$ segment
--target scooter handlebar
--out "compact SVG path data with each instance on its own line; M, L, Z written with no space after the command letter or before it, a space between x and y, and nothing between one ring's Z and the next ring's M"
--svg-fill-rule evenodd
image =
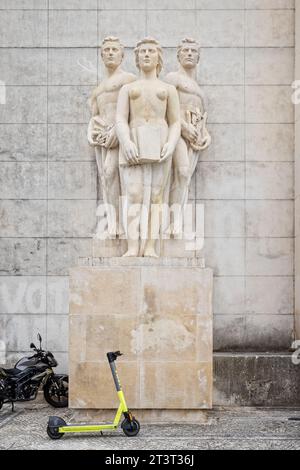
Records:
M116 351L114 352L108 352L107 355L108 360L110 363L115 361L116 360L118 359L116 358L122 355L123 355L120 351Z

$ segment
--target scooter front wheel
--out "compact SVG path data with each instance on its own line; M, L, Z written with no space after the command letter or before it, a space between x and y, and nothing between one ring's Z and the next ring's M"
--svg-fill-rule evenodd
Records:
M56 440L61 439L64 435L64 433L60 433L56 431L52 428L51 429L48 425L47 428L47 433L48 435L51 439Z
M62 427L66 426L66 422L61 418L56 416L50 416L49 419L47 427L47 433L50 438L54 440L57 440L62 438L64 434L59 432L59 428Z
M122 423L121 426L123 431L125 435L129 437L133 437L137 435L138 434L140 430L140 426L139 422L135 419L134 418L131 422L129 419L125 418Z

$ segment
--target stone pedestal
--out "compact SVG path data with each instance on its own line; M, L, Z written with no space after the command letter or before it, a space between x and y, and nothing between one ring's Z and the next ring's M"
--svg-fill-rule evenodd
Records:
M168 239L161 241L160 245L161 258L200 258L204 255L202 250L197 250L192 246L196 244L194 239L191 246L191 242L183 240ZM95 238L92 242L92 257L93 259L103 258L116 257L118 258L123 256L127 250L127 240L113 239L102 240ZM92 259L88 259L92 264Z
M151 410L151 414L172 412L207 409L212 407L212 291L213 277L212 270L203 268L203 259L191 259L99 258L96 266L84 266L70 269L70 407L87 410L109 410L117 407L117 399L105 353L111 350L120 350L125 354L117 362L119 375L129 407L135 410Z

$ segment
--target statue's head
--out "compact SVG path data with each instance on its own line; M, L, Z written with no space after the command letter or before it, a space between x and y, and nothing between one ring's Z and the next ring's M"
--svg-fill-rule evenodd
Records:
M184 38L178 46L177 49L177 57L180 64L185 68L192 68L196 67L199 62L200 58L200 47L199 43L195 40L191 38Z
M105 38L104 39L101 46L101 56L106 67L114 69L118 67L122 62L124 55L124 47L120 41L117 37L110 36Z
M154 68L156 71L157 76L159 76L163 66L162 49L158 41L150 37L146 37L137 43L136 49L134 49L136 60L136 65L139 70L143 70L148 71Z

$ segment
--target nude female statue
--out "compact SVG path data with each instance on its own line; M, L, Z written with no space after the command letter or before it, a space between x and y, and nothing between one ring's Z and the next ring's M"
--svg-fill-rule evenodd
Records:
M120 91L117 106L116 129L120 145L120 151L119 158L122 193L126 200L126 205L124 225L127 229L128 249L124 256L133 256L158 257L157 248L157 243L161 229L161 223L158 209L164 201L168 200L166 194L169 190L172 162L172 157L181 134L180 109L178 94L175 87L160 80L158 76L162 67L162 51L158 42L151 38L145 38L138 43L135 49L136 61L137 66L140 71L140 78L135 82L124 85Z

